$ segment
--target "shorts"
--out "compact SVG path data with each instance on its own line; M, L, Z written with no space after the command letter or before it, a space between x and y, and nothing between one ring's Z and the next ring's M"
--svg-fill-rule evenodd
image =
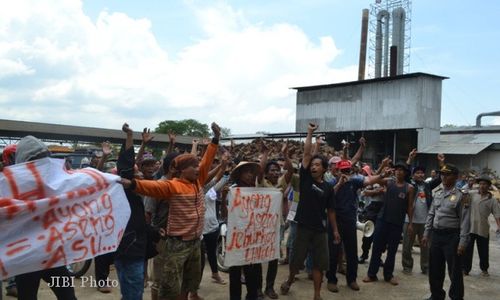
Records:
M201 261L200 240L184 241L169 236L165 241L165 245L160 254L163 263L159 290L159 298L175 298L184 292L197 292L201 281Z
M327 271L329 267L329 260L328 237L326 232L320 232L312 230L300 224L297 224L296 235L293 247L294 254L292 258L291 265L298 270L304 268L304 262L307 256L308 251L310 251L312 258L312 268L321 271Z

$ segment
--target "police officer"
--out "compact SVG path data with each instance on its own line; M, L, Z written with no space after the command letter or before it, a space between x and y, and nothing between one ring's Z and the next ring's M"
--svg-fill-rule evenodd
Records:
M455 187L459 171L453 164L445 164L441 169L442 183L433 192L433 201L430 208L425 227L424 235L421 242L425 247L429 241L429 237L432 233L432 239L430 244L429 265L429 282L432 295L429 299L436 300L444 300L446 295L443 289L443 283L445 275L445 267L448 263L448 270L451 283L448 294L451 299L463 299L464 295L464 289L462 269L462 261L469 238L470 222L469 195L463 193Z

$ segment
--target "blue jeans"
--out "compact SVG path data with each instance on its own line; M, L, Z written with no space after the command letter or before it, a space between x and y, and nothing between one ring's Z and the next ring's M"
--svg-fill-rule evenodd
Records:
M140 300L143 298L144 286L144 258L130 259L123 259L115 258L115 265L117 272L118 278L120 285L120 289L122 296L122 300Z

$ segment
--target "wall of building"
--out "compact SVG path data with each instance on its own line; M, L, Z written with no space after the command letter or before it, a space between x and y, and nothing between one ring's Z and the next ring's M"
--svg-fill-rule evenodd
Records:
M307 130L308 123L313 122L319 124L321 131L343 132L348 131L420 129L418 143L419 148L439 142L442 78L419 73L418 75L382 80L372 80L328 86L315 89L297 89L296 132L303 132Z

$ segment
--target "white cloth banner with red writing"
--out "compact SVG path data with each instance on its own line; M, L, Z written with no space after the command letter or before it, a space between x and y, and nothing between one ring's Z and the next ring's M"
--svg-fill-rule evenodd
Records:
M116 251L130 216L130 208L122 186L117 181L120 177L110 174L103 173L91 168L67 171L64 167L64 160L60 159L46 158L7 167L0 174L0 278L5 278L29 272L56 267L92 258L98 255Z
M228 216L226 246L224 265L228 267L259 263L270 261L280 257L280 225L281 213L282 193L279 189L271 188L250 188L234 187L230 189L228 196Z

